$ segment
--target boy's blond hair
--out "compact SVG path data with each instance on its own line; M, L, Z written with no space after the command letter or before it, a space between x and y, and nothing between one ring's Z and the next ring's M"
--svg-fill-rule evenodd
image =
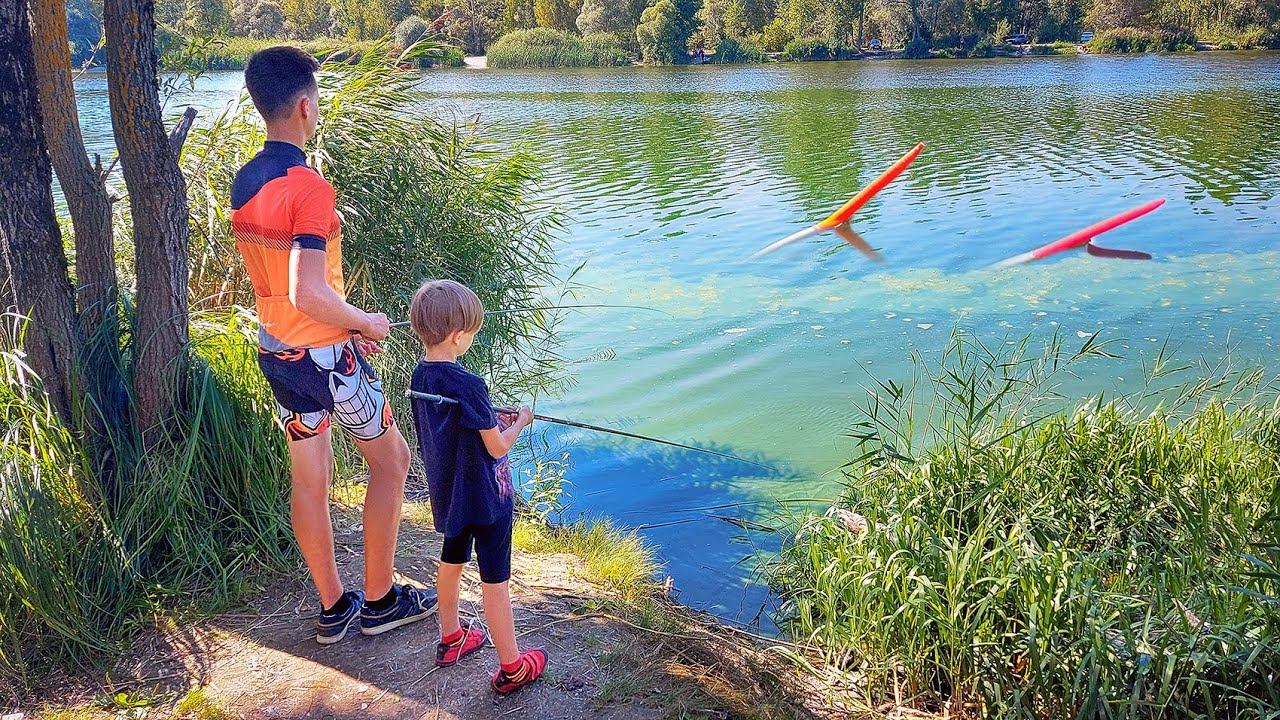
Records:
M478 296L469 288L453 280L429 280L416 291L410 306L410 324L413 331L424 345L431 346L441 343L456 331L477 332L483 324L484 308Z

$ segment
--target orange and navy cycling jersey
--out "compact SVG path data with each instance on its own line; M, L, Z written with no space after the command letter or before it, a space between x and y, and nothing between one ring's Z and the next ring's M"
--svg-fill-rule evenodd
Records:
M261 325L260 344L268 351L325 346L341 342L349 337L348 329L321 323L298 311L289 298L289 258L293 247L326 251L327 283L341 296L345 296L342 262L340 226L333 187L306 163L305 155L300 148L287 142L267 141L264 148L237 173L232 188L232 230L254 289L257 311Z

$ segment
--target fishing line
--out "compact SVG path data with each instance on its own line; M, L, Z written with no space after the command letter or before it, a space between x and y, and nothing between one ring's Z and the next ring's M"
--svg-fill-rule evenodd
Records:
M621 436L670 446L701 453L707 454L748 464L777 473L777 469L770 466L730 454L645 435L539 414L533 414L535 419L549 423ZM408 390L405 396L415 399L441 404L460 405L456 399L430 393ZM495 412L515 414L517 409L503 407L494 407Z
M649 306L611 304L585 304L581 305L564 305L544 306L499 310L486 310L484 315L499 315L534 312L548 310L591 309L605 308L628 309L637 309L660 313L670 316L669 312ZM391 328L406 327L410 325L409 320L390 323Z

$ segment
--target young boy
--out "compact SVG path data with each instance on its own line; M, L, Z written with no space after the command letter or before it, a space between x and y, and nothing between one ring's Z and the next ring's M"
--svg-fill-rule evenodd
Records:
M425 347L425 358L416 366L411 382L412 390L444 396L458 403L414 402L414 415L420 452L425 465L436 531L445 534L437 578L441 640L437 647L436 665L446 667L481 649L489 638L481 628L462 628L459 621L459 587L462 570L474 547L481 577L484 612L501 663L490 684L497 693L506 695L538 679L546 667L546 653L541 649L518 650L509 590L513 508L513 492L510 467L505 457L523 429L532 424L533 416L529 407L521 407L517 415L496 416L484 381L455 362L470 348L483 322L484 308L473 291L452 280L429 281L416 292L410 307L410 325Z

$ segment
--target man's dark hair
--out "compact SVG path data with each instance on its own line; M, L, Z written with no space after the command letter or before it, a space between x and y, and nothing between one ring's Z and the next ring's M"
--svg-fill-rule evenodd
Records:
M254 104L265 120L279 120L289 116L291 106L301 94L315 85L315 73L320 66L316 59L302 49L289 46L274 46L255 53L249 58L245 68L245 82Z

